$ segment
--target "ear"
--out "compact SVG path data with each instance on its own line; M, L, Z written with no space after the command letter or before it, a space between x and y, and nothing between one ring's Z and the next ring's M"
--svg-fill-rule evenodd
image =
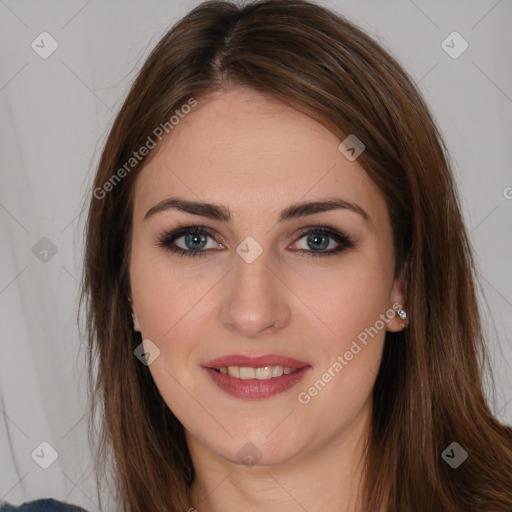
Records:
M127 300L129 300L132 312L132 317L134 326L134 330L138 332L141 332L141 329L133 303L133 301L131 297Z
M397 279L394 281L390 296L388 308L391 309L395 313L392 319L387 323L387 331L394 332L398 332L404 329L408 322L408 318L402 319L396 314L399 309L405 310L409 317L409 312L406 306L406 288L405 283L406 267L405 265L403 270Z

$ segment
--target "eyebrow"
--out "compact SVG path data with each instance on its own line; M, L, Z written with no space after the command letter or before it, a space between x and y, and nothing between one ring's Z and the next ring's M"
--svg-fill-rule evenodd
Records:
M217 204L192 201L176 197L172 197L161 201L146 212L143 220L146 220L158 213L169 210L176 210L228 223L233 219L230 211L227 207ZM366 211L358 205L349 201L339 198L326 198L328 199L292 204L281 211L278 221L279 223L306 216L329 211L341 209L352 211L362 216L366 223L371 224L372 222L370 217Z

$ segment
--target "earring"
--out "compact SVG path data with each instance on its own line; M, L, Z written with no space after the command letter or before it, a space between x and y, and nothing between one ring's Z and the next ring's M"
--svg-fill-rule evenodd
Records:
M401 326L404 328L407 322L406 317L407 319L407 314L405 310L404 309L400 309L397 311L397 315L405 322L401 322Z

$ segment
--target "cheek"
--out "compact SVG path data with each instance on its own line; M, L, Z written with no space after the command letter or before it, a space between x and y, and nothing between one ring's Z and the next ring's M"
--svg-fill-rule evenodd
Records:
M150 339L160 350L159 357L148 367L153 379L164 401L186 428L193 428L195 419L201 413L195 400L190 400L197 390L197 371L207 332L215 315L208 316L207 312L211 309L216 285L225 273L225 269L216 269L207 265L199 269L190 264L181 264L163 252L155 255L155 251L142 251L133 254L131 265L131 279L132 293L137 306L137 313L142 329L141 334L143 339Z
M168 255L155 255L155 251L142 251L132 254L130 273L132 293L137 307L137 314L142 330L141 334L143 339L149 339L158 346L160 354L148 368L163 400L172 411L179 413L179 420L188 428L187 419L199 413L190 397L195 391L197 385L189 365L201 337L199 332L204 321L200 319L202 305L201 298L211 286L202 279L191 279L191 273L180 271L178 265L171 263Z
M317 418L317 428L326 432L345 428L361 414L368 402L379 370L386 331L386 324L380 317L386 310L386 301L387 295L383 287L377 291L373 277L370 272L366 275L359 274L357 279L346 281L344 287L332 287L330 298L322 303L320 316L330 330L323 329L327 334L317 337L317 348L320 356L316 366L308 379L299 385L296 391L296 397L306 415Z
M294 279L294 291L318 319L316 322L313 315L309 315L311 322L315 321L318 325L317 330L320 336L326 343L325 349L342 349L367 328L371 327L387 309L393 279L390 265L386 258L376 259L371 252L350 253L338 266L312 268L311 266Z
M383 258L354 253L343 262L336 271L322 269L316 271L315 279L299 280L303 287L296 292L303 298L308 291L308 305L320 321L311 316L310 329L314 320L317 325L316 349L319 355L318 363L311 376L297 391L298 395L302 393L299 403L305 405L309 403L327 423L334 417L353 418L369 397L379 369L386 331L389 294L392 284L391 263Z
M201 275L193 271L192 265L181 265L176 263L176 256L167 255L165 251L152 248L144 249L140 248L132 253L130 269L130 277L132 292L136 305L138 318L141 324L143 336L163 343L168 339L172 339L176 332L183 328L182 325L195 325L197 320L194 315L198 314L201 308L200 302L205 293L216 283L213 273Z

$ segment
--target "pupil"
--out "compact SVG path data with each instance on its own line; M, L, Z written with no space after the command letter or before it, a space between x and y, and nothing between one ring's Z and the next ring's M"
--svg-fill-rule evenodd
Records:
M308 239L308 244L316 244L320 238L320 240L324 241L318 245L309 245L312 247L316 250L318 249L320 250L325 249L328 247L329 243L328 238L330 237L323 235L309 235L307 241Z
M190 249L201 249L206 243L206 235L202 234L187 234L185 237L185 242L186 246ZM200 247L189 247L189 244L202 244L200 243L204 244Z

